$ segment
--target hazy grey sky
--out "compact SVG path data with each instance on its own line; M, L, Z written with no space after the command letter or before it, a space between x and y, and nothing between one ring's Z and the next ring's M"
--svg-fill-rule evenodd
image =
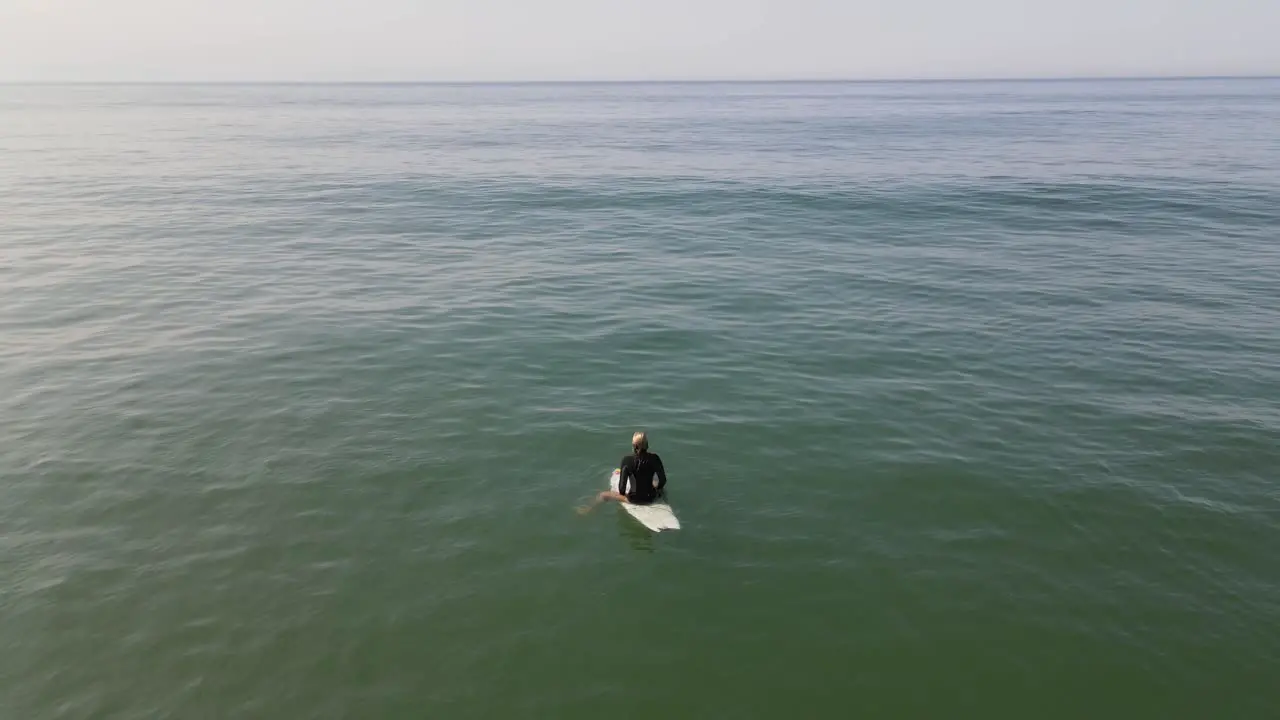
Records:
M0 80L439 80L1004 77L1110 75L1280 74L1280 0L745 0L0 0Z

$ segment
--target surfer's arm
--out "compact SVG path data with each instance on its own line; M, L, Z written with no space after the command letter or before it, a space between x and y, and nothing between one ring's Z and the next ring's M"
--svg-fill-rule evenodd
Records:
M619 479L617 491L619 494L625 496L627 492L627 484L630 473L630 468L626 458L623 458L619 465Z
M667 480L664 467L660 458L655 455L654 459L656 462L657 484L656 489L660 491L665 487Z

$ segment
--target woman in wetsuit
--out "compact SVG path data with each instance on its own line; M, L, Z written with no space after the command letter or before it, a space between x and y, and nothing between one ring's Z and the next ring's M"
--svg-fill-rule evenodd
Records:
M585 513L604 501L611 500L636 504L649 504L655 501L662 493L666 483L665 471L660 457L655 453L649 453L647 437L644 432L636 432L632 439L632 454L623 457L619 465L619 480L618 491L602 491L591 506L580 509Z

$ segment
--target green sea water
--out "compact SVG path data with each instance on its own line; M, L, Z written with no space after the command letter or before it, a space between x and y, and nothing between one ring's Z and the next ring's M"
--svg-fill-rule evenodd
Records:
M220 86L0 86L0 718L1278 718L1280 706L1280 80L1019 83ZM635 429L646 429L666 465L681 531L652 535L612 506L581 518L572 511L603 486Z

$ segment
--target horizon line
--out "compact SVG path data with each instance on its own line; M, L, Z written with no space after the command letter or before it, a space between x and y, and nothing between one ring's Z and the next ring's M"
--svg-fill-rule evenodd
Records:
M854 78L758 78L612 79L469 80L199 80L0 80L0 85L197 85L412 85L427 86L493 85L498 86L527 85L615 85L738 84L887 84L974 83L1062 82L1185 81L1214 80L1263 80L1280 79L1280 74L1206 74L1202 75L1110 75L1040 76L912 77Z

